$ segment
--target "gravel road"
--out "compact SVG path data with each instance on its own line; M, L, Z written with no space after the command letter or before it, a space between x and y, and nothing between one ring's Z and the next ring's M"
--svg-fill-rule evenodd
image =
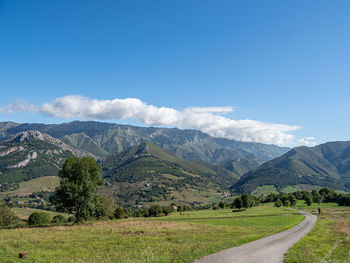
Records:
M317 218L316 216L306 212L298 211L305 216L305 219L300 223L294 227L285 231L261 239L236 247L224 250L195 261L194 263L266 263L278 263L283 262L284 256L288 249L308 233L313 227L316 222Z

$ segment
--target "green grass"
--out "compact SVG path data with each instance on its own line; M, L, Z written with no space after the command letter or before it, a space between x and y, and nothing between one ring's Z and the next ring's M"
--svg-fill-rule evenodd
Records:
M336 203L320 203L322 204L316 203L312 203L311 206L308 206L305 202L304 200L298 200L295 207L296 209L308 211L310 212L310 210L315 210L315 212L318 208L319 206L321 209L326 208L333 208L338 207L340 206Z
M59 184L59 178L56 176L44 176L46 177L41 177L19 183L19 185L18 189L12 191L0 192L0 198L3 197L3 198L7 196L27 196L33 193L33 192L48 191L54 191L54 190Z
M301 189L300 187L296 185L297 186L288 186L282 189L282 192L285 193L292 193L298 191L302 190Z
M289 228L300 222L304 217L284 208L276 208L268 205L256 207L242 212L232 213L230 209L185 212L183 216L175 213L167 217L134 219L94 222L90 224L60 227L1 230L0 249L0 262L22 262L17 258L20 251L29 251L29 257L26 262L155 262L191 262L196 259L230 247L237 246ZM288 213L292 214L281 216Z
M322 208L320 217L319 216L315 226L310 232L310 233L292 247L288 252L285 259L285 263L321 263L326 262L341 263L350 262L350 207L332 207L328 208Z
M64 213L61 213L55 212L39 209L35 209L31 208L28 210L27 210L23 208L12 208L11 210L14 212L17 217L23 220L27 220L30 215L31 214L35 212L44 212L49 213L52 218L54 216L60 214L66 217L68 217L68 215Z
M273 185L267 185L263 186L260 186L256 187L256 189L251 193L252 195L261 196L265 196L271 193L279 194L278 193L278 192L275 186Z

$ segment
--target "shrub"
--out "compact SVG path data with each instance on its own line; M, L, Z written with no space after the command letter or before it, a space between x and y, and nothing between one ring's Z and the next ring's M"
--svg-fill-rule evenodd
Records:
M0 203L0 226L7 226L12 224L16 221L16 217L12 211L6 204L2 203Z
M51 220L50 215L48 213L40 212L35 212L31 214L28 219L28 224L31 225L35 225L39 226L46 225L50 224Z
M168 215L168 214L173 212L173 208L170 206L163 206L162 208L164 215Z
M279 199L278 199L274 202L274 206L277 207L281 207L282 205L282 201Z
M220 201L218 205L219 208L224 209L225 207L225 203L222 201Z
M56 217L55 215L51 221L51 223L56 224L63 224L67 222L66 216L65 218L63 215L56 215Z
M162 214L163 213L163 209L158 205L152 205L149 210L148 213L149 216L158 216Z
M291 204L289 200L285 200L284 204L282 205L287 206L291 206Z
M76 217L75 216L71 216L67 218L69 219L67 221L72 223L76 222Z
M115 210L114 214L114 218L117 219L127 218L127 216L123 208L121 207L117 207Z

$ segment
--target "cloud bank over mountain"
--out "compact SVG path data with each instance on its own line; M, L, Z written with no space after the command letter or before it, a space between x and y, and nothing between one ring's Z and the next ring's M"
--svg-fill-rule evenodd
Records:
M53 102L46 103L39 107L37 107L27 102L12 104L0 109L1 113L10 113L14 111L39 112L47 116L63 119L73 119L71 118L102 120L120 120L129 118L137 120L147 125L154 126L159 126L176 127L184 129L195 129L200 130L212 136L232 139L242 141L256 142L278 144L283 145L291 143L294 138L291 133L300 127L293 125L289 125L269 123L252 120L235 120L222 115L233 111L233 107L189 107L181 111L167 107L159 107L145 103L139 99L135 98L104 100L91 99L80 95L70 95L55 99Z

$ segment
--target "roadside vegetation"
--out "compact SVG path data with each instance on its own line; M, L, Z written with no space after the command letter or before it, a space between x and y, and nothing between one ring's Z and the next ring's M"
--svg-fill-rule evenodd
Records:
M327 203L325 204L321 204L321 213L318 217L315 227L302 239L288 251L285 260L286 263L321 263L326 262L341 263L350 262L350 207L339 207L334 203ZM319 207L315 205L312 207L302 206L303 210L311 212Z

